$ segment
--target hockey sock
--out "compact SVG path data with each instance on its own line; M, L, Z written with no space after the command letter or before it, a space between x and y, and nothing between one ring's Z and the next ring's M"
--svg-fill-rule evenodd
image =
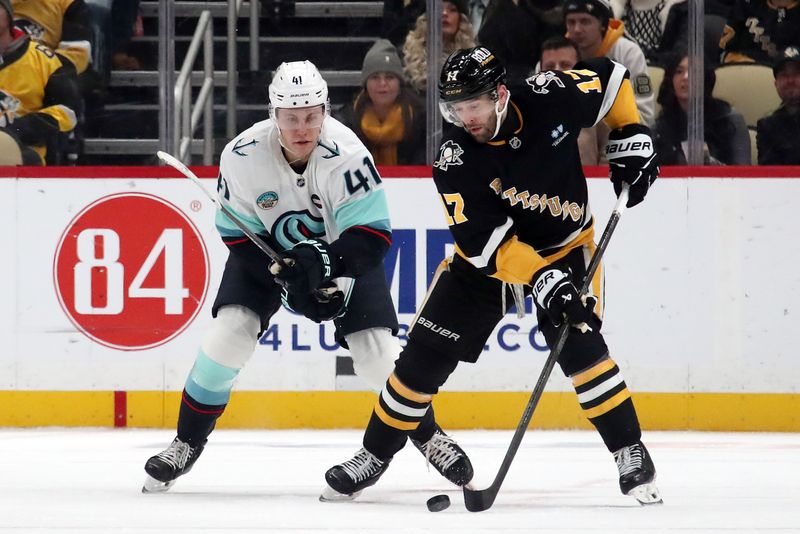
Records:
M429 409L432 395L415 392L404 385L393 373L387 381L376 403L364 436L363 446L370 452L382 460L389 460L405 445L408 434L414 432L429 413L432 420L432 413Z
M182 397L179 414L177 433L179 439L184 442L194 446L198 445L204 442L213 430L217 419L221 416L225 409L226 404L218 405L209 405L198 402L194 399L184 389Z
M636 412L631 397L618 366L611 358L604 358L590 367L576 374L571 377L580 405L588 419L597 429L610 453L641 440L641 432Z
M430 404L428 409L415 430L409 433L409 437L421 443L425 443L430 440L433 435L436 431L436 424L434 412L432 403Z

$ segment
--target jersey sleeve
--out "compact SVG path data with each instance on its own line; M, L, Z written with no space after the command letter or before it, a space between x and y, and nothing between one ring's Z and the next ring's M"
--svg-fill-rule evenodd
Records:
M332 171L326 182L326 198L332 209L335 227L340 234L351 228L361 226L388 233L391 231L388 206L381 178L371 156L365 148L358 151Z
M217 181L217 192L219 205L216 212L215 223L217 229L224 242L229 245L247 241L246 235L222 210L220 206L223 206L252 232L263 237L268 236L268 232L255 212L253 205L253 199L247 198L240 175L244 170L239 163L231 159L231 150L227 146L221 155L219 173Z
M484 189L472 187L454 187L453 183L466 184L487 183L467 175L466 166L448 166L444 169L435 165L432 174L444 208L446 219L455 241L457 252L483 273L508 283L529 284L535 272L548 263L531 246L518 240L513 220L504 212L496 201L496 192L487 184Z
M598 58L579 62L573 70L558 72L549 71L537 74L526 80L529 90L543 98L552 99L552 104L560 109L572 110L572 118L580 128L591 127L603 120L613 129L620 128L628 124L639 124L641 120L628 70L622 65L607 58Z

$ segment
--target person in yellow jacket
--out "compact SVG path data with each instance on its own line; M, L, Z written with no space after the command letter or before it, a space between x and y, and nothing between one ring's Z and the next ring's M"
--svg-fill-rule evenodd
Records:
M32 41L26 33L13 26L13 10L10 0L0 0L0 133L14 138L20 146L23 164L44 164L48 142L54 139L58 134L70 132L76 125L76 109L80 101L73 67L64 64L61 58L43 44Z
M92 33L88 23L90 19L89 12L84 0L12 0L16 26L30 35L32 39L46 45L74 66L78 75L86 71L91 61L92 41Z
M643 123L653 127L655 120L655 112L654 89L648 72L646 58L639 45L623 36L624 32L624 24L619 20L612 18L613 13L609 0L566 0L563 7L567 32L566 37L573 41L578 47L582 60L605 57L624 65L630 73L630 81L633 87L637 106Z

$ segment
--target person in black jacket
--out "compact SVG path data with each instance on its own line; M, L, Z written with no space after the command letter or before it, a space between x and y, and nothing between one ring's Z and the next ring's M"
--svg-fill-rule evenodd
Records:
M660 156L660 163L664 165L687 165L686 144L687 138L687 111L689 103L688 82L688 58L685 52L679 52L670 58L666 65L664 78L659 91L658 101L662 108L655 127L655 143ZM704 163L715 165L750 165L750 145L749 136L744 118L725 101L712 97L716 78L713 70L706 68L704 89L705 131L705 152Z
M396 49L388 40L382 39L377 41L364 57L362 69L362 86L351 105L345 109L342 121L354 131L369 150L378 165L412 165L425 163L425 112L422 102L406 84L403 74L403 66Z
M758 165L800 165L800 50L793 47L787 49L784 56L774 67L775 85L782 102L781 107L772 114L758 121L757 128Z

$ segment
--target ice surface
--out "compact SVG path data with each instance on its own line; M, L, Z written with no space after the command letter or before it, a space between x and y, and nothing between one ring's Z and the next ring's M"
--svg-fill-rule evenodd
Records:
M360 446L361 431L216 431L194 469L165 494L147 495L140 493L146 459L169 444L174 432L163 430L62 429L0 430L0 534L23 532L40 533L127 533L384 532L497 532L624 533L675 532L716 533L800 532L800 434L738 433L647 432L644 439L655 460L664 506L643 507L619 493L615 463L594 432L529 431L493 508L480 514L465 511L461 492L427 467L420 453L410 445L398 455L378 485L365 491L358 501L349 503L322 503L317 500L324 483L323 474L329 466L349 458ZM470 455L476 470L475 486L484 487L492 481L512 435L511 431L459 431L451 432ZM436 514L426 511L426 499L444 491L452 500L450 509Z

